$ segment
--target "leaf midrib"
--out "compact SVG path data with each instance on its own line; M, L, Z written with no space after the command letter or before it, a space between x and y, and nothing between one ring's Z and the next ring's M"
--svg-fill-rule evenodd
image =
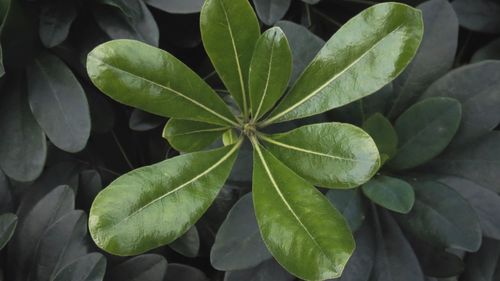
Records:
M263 94L260 101L259 105L255 114L255 119L258 120L260 112L267 94L268 94L268 90L270 79L271 74L272 70L272 64L273 60L275 43L274 40L272 42L270 55L269 59L268 70L265 87L263 91Z

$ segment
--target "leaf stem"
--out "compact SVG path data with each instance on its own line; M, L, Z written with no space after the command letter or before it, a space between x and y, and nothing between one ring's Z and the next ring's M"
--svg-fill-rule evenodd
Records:
M341 23L337 21L315 8L312 8L312 12L313 12L320 16L329 22L333 24L338 27L341 27L342 25Z
M117 145L122 155L129 167L129 168L133 170L134 168L133 164L131 162L125 152L124 149L120 143L114 131L111 132L113 138Z

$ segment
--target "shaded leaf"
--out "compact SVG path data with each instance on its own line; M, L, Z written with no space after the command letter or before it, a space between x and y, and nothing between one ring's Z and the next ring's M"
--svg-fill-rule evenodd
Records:
M7 213L0 215L0 250L2 250L12 237L16 228L17 224L17 216L14 214L10 213Z
M92 253L81 257L75 260L59 271L51 281L69 281L67 280L76 281L102 281L104 277L106 269L106 259L102 254L98 253Z
M500 250L500 243L495 240L485 239L481 248L477 253L471 254L467 260L466 266L466 270L462 276L461 280L466 281L495 281L500 276L499 273Z
M243 270L233 271L227 271L224 277L224 281L238 281L242 280L249 281L262 281L266 280L281 281L291 281L295 279L273 259L270 259L266 261L253 268Z
M225 126L220 126L201 122L171 118L167 123L164 128L162 135L174 149L184 152L193 152L201 150L209 146L222 136L224 132L231 127Z
M168 273L166 277L165 281L207 281L209 280L203 272L198 269L188 265L172 263L168 265Z
M285 15L289 8L292 0L253 0L256 12L260 20L267 25L271 26L281 19Z
M109 281L121 281L125 280L130 281L163 281L166 275L167 267L167 263L166 259L162 256L155 254L145 254L131 258L115 267L109 272Z
M170 0L166 1L162 0L144 0L147 4L154 7L167 12L177 14L183 14L196 13L200 12L203 4L205 0Z
M0 3L0 37L2 33L3 27L6 21L8 13L9 13L11 0L1 0ZM3 60L3 53L1 45L0 46L0 77L2 77L5 73L4 65Z
M129 128L136 131L146 131L151 130L159 126L165 122L165 120L164 119L160 117L143 111L138 109L134 109L131 114L129 121Z
M453 0L453 6L458 16L460 23L460 25L468 29L475 31L491 33L500 33L500 18L497 16L500 12L500 4L495 1L489 0Z
M500 38L497 38L486 45L482 47L474 53L472 57L470 62L473 63L479 62L485 60L500 60Z
M77 15L76 0L58 0L54 1L43 1L40 12L39 31L40 38L45 47L51 48L63 42L67 37L71 26Z
M346 219L349 224L351 231L354 232L358 230L361 226L365 218L365 212L361 195L359 189L347 189L349 190L332 189L327 192L326 195L328 199L335 207Z
M13 210L14 204L12 194L10 190L10 187L9 182L7 178L4 173L0 170L0 213L4 213Z
M193 225L189 230L177 239L170 244L169 243L169 247L175 251L187 257L195 257L198 255L200 248L200 238L196 226Z
M392 211L404 214L409 213L415 203L415 194L411 185L405 181L397 178L381 175L373 178L362 186L363 193L371 200L381 206Z
M398 138L397 133L392 125L389 120L379 113L376 113L365 120L362 127L372 138L374 140L381 155L381 160L383 164L385 158L385 160L394 156L397 152L398 142Z

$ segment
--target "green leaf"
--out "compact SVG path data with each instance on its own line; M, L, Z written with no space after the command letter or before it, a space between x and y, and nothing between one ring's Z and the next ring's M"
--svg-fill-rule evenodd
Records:
M381 155L385 154L388 158L392 157L396 154L398 145L398 137L396 132L390 121L381 114L377 113L368 118L363 124L363 128L374 140Z
M201 150L207 147L222 136L225 131L229 129L229 126L225 127L196 121L184 120L173 118L169 120L164 128L162 135L170 144L176 150L184 152L193 152Z
M346 219L349 224L350 228L352 232L356 232L362 225L365 219L365 212L363 204L363 200L359 189L349 189L345 190L337 189L332 189L327 192L326 195L328 199L334 206Z
M113 182L97 196L90 211L89 220L89 227L92 237L98 246L110 253L117 255L135 255L172 242L186 232L202 215L214 200L229 174L242 141L237 144L213 150L186 154L149 166L143 167L132 171L120 177ZM117 204L123 207L116 208Z
M154 129L160 125L165 123L165 121L162 117L143 111L139 109L134 109L130 115L129 124L129 128L135 131L146 131Z
M448 146L459 127L461 120L461 105L457 100L450 98L429 98L415 104L403 113L396 121L395 126L399 139L399 146L397 154L387 163L392 169L401 170L413 168L425 163L438 155Z
M238 136L234 129L230 129L226 131L225 131L222 136L222 140L224 145L230 145L236 143L238 139Z
M39 32L40 38L45 47L51 48L63 42L68 36L72 23L76 18L78 13L77 8L77 4L75 0L58 0L56 1L47 1L41 2L40 18L39 25Z
M292 0L253 0L254 5L258 16L261 21L265 24L270 26L276 23L276 22L284 17L290 6Z
M167 268L168 273L164 281L206 281L210 280L202 271L194 267L187 265L174 263L170 263Z
M496 281L500 275L500 267L499 263L500 257L500 245L499 241L495 240L485 239L481 248L478 252L470 255L467 258L466 270L463 274L460 280L467 281Z
M411 184L415 188L416 200L413 208L408 215L401 216L399 221L403 228L417 238L425 241L435 246L459 249L473 252L478 250L481 243L481 230L478 218L475 212L466 200L460 196L457 192L447 186L436 182L427 181L423 182L415 182Z
M353 238L348 225L343 217L315 187L297 175L254 140L253 197L256 215L257 219L264 242L277 261L291 273L300 278L307 280L322 280L340 276L355 247Z
M5 213L14 210L14 203L12 193L10 189L10 185L8 180L4 173L0 169L0 213Z
M291 51L284 33L279 27L275 27L268 30L261 35L256 44L250 66L249 77L249 83L250 105L253 120L257 121L262 116L269 111L282 96L288 84L292 67L292 58Z
M500 113L498 109L500 106L500 61L487 61L469 65L455 69L444 76L431 85L424 94L423 98L440 96L454 98L461 102L462 106L462 121L460 127L453 140L452 144L456 147L463 145L470 142L491 132L500 122Z
M200 121L222 125L237 125L235 118L219 96L196 74L180 61L170 54L161 50L136 41L128 40L115 40L100 45L89 53L87 61L87 70L92 81L103 92L117 101L161 116Z
M484 46L475 52L471 58L471 63L474 63L486 60L500 60L500 38L497 38Z
M265 280L280 281L292 281L296 279L291 275L278 263L273 259L269 259L255 267L243 270L225 272L224 281L261 281Z
M45 135L33 116L29 107L26 95L26 91L25 80L20 77L12 77L2 89L3 92L0 103L0 131L3 135L0 139L0 167L8 177L23 182L35 180L41 173L45 163L47 151L46 139Z
M320 51L296 82L290 91L271 114L264 124L270 124L315 115L346 104L368 95L376 91L399 75L412 59L416 52L421 40L423 30L421 12L403 4L393 3L383 3L371 7L365 10L352 19L339 29Z
M371 200L381 206L392 211L404 214L408 213L413 206L415 199L415 194L411 185L403 180L387 176L377 176L362 186L363 193Z
M267 136L262 135L258 136L264 141L270 152L274 154L281 161L299 175L313 184L328 188L350 188L358 186L369 180L378 170L380 163L379 155L376 145L369 135L359 128L349 124L337 123L320 123L297 128L289 132Z
M121 10L122 13L131 18L140 16L141 10L141 6L139 1L135 0L129 1L131 0L97 0L97 2L103 4L115 7Z
M200 26L203 44L212 63L227 89L237 102L246 118L249 105L248 98L248 75L251 58L255 44L260 34L260 30L256 16L248 0L206 0L200 15Z
M1 36L3 28L7 18L10 8L10 6L11 0L1 0L0 3L0 36ZM3 61L3 53L1 45L0 46L0 77L2 77L5 73L5 71Z
M57 57L48 53L42 53L27 70L28 76L28 99L34 116L53 144L63 150L70 152L77 152L82 150L86 145L90 135L91 125L89 107L85 93L77 79L66 65Z
M498 2L489 0L456 0L452 3L460 21L460 25L468 29L475 31L490 33L500 33L500 17L497 16L500 12L500 5Z
M194 224L189 230L180 237L171 243L169 247L178 253L187 257L193 258L197 256L199 252L200 248L200 238L197 229Z
M221 271L232 271L252 268L269 259L272 257L262 240L256 218L251 193L248 193L240 198L231 209L218 231L210 253L210 258L212 266Z
M103 281L106 270L106 258L102 254L98 253L92 253L81 257L73 261L57 273L51 281L65 281L69 280L74 281Z
M171 0L167 1L161 0L144 0L149 5L161 10L165 11L169 13L178 14L183 14L200 13L204 0Z
M163 256L156 254L146 254L134 257L114 267L105 278L110 281L121 281L125 280L130 281L163 281L166 275L167 269L167 261Z
M7 213L0 215L0 250L2 250L9 241L13 235L17 225L17 216L14 214L10 213Z

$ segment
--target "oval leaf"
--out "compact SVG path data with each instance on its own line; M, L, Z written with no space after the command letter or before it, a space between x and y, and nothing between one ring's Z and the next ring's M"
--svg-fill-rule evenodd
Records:
M69 281L67 280L76 281L103 281L106 269L106 259L102 254L98 253L92 253L81 257L75 260L59 271L51 281Z
M264 24L268 25L272 25L282 18L285 15L289 8L292 0L253 0L254 5L256 11L259 18Z
M84 148L90 135L91 123L88 102L82 87L69 68L57 57L48 53L42 53L27 70L28 76L28 89L30 106L34 116L53 144L65 151L72 152L78 152Z
M237 102L246 118L249 105L247 89L248 89L248 75L251 58L255 44L260 34L260 30L258 22L254 12L248 0L206 0L200 15L200 26L203 44L212 63L227 89Z
M363 124L363 128L374 140L381 155L381 157L386 157L381 161L388 160L386 159L392 157L396 154L398 145L398 138L397 133L392 125L389 120L379 113L376 113L367 119Z
M100 45L89 53L87 61L87 70L92 81L99 89L112 98L120 102L160 116L186 119L224 125L237 125L234 117L222 100L201 78L180 61L170 54L164 51L137 41L127 40L115 40Z
M229 174L237 154L240 143L214 150L181 155L150 166L143 167L130 172L113 181L108 187L98 194L90 210L89 227L92 237L99 247L115 255L135 255L172 242L186 232L202 215L214 200Z
M209 281L205 274L200 270L194 267L188 265L171 263L167 266L168 273L166 277L165 281Z
M166 275L167 267L167 263L166 259L162 256L157 254L146 254L134 257L120 264L112 269L109 274L109 281L121 281L125 280L130 281L163 281Z
M369 135L359 128L352 125L340 123L320 123L322 124L307 125L285 133L268 136L259 136L264 140L269 151L295 172L315 185L328 188L349 188L358 186L369 180L378 170L380 163L379 155L376 145Z
M355 247L353 238L348 225L344 218L316 188L293 172L270 153L258 144L254 144L253 195L256 216L264 242L277 261L291 273L300 278L308 280L322 280L340 276Z
M279 104L264 123L269 124L315 115L346 104L370 94L381 88L399 75L412 59L416 52L421 40L423 30L421 12L403 4L393 3L383 3L368 8L349 21L337 31L321 50L296 82L290 91Z
M404 214L409 212L413 206L415 199L414 191L411 185L405 181L396 178L385 176L377 176L362 186L363 193L374 202L383 207L392 211Z
M243 280L248 281L261 281L265 280L280 281L292 281L296 279L291 275L273 259L269 259L255 267L249 269L234 271L227 271L224 277L224 281L239 281Z
M452 3L460 21L460 25L468 29L475 31L491 33L500 33L500 17L497 16L500 12L500 4L493 0L456 0Z
M39 32L40 38L44 46L48 48L51 48L63 42L68 36L70 28L78 13L77 8L76 1L57 0L59 1L50 1L41 3L39 27Z
M336 209L340 211L343 216L345 217L349 224L351 231L356 232L361 226L365 218L365 213L362 196L359 189L349 189L345 190L337 189L332 189L327 192L326 196Z
M200 13L204 0L167 0L169 1L161 0L144 0L149 5L161 10L168 12L168 13L181 14Z
M192 226L188 231L169 245L169 247L178 253L187 257L195 257L198 255L200 247L200 238L196 226Z
M182 152L193 152L201 150L207 147L223 135L224 132L230 128L228 126L224 127L207 123L187 120L174 119L173 118L169 120L164 128L162 135L170 144L175 149Z
M449 98L429 98L415 104L402 114L396 121L395 126L399 139L399 146L397 154L387 163L391 168L396 170L400 170L413 168L425 163L439 154L448 146L459 127L461 120L461 105L457 100Z
M250 66L249 79L249 90L252 119L256 121L271 109L283 94L288 84L291 72L292 58L291 51L284 33L279 27L274 27L263 33L256 44Z
M7 213L0 215L0 250L2 250L9 241L13 235L17 225L17 216L14 214L10 213Z

